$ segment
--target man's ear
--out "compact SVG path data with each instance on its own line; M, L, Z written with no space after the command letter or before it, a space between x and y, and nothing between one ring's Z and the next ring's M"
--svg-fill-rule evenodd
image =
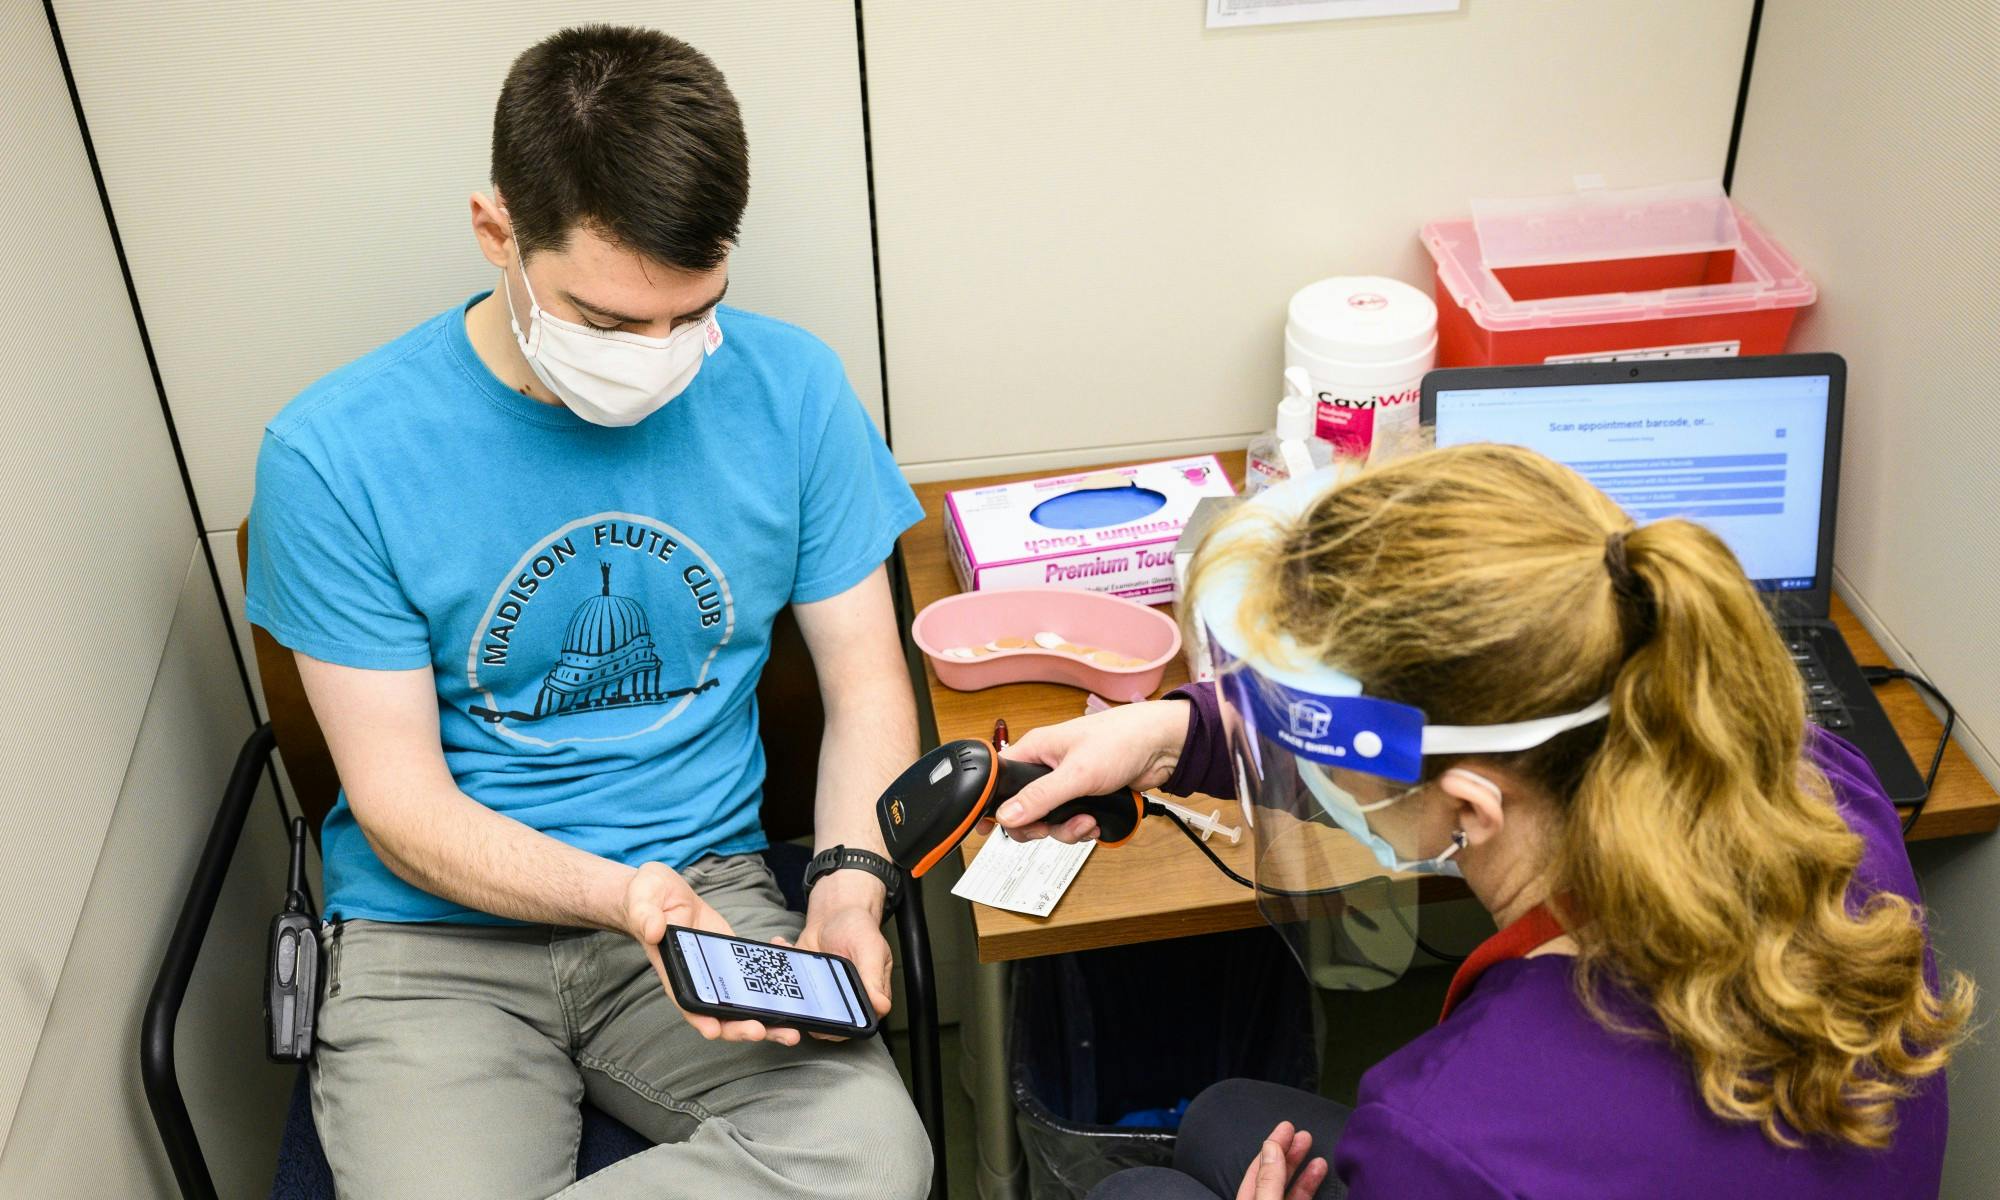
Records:
M1463 767L1454 767L1443 773L1438 779L1438 787L1453 800L1456 811L1457 825L1466 835L1468 846L1478 846L1498 835L1505 823L1502 788L1496 782L1484 775Z
M513 259L511 224L505 216L498 197L474 192L469 201L473 231L483 254L491 264L503 270L508 269Z

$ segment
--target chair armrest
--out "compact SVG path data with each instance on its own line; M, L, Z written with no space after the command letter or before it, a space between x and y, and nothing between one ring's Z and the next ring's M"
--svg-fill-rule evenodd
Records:
M276 743L272 728L264 722L251 733L240 750L191 881L144 1011L140 1041L140 1068L148 1103L183 1196L188 1200L215 1200L217 1194L178 1084L174 1058L175 1029L178 1015L259 783Z

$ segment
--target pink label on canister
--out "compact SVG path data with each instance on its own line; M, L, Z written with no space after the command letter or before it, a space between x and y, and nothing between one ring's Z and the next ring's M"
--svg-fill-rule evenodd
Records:
M1318 436L1332 444L1337 455L1345 457L1364 457L1368 454L1373 436L1375 406L1373 398L1362 400L1344 398L1328 399L1323 392L1317 407L1316 432Z

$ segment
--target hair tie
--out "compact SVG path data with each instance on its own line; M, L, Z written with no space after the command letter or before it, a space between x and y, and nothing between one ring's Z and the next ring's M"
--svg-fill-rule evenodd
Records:
M1615 588L1622 594L1630 593L1637 582L1627 561L1626 540L1631 530L1617 530L1607 537L1603 560Z
M1631 614L1632 620L1627 627L1630 632L1628 647L1646 640L1651 634L1653 618L1652 597L1645 581L1632 570L1627 557L1627 539L1632 530L1623 528L1607 536L1603 560L1610 577L1615 595L1621 603L1621 609Z

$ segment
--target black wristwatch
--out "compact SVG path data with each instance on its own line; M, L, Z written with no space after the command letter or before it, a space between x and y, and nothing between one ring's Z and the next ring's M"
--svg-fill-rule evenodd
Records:
M866 850L836 845L814 855L806 869L803 882L808 894L820 878L836 870L845 869L861 870L883 882L887 892L884 909L885 915L897 909L902 885L902 872L887 858Z

